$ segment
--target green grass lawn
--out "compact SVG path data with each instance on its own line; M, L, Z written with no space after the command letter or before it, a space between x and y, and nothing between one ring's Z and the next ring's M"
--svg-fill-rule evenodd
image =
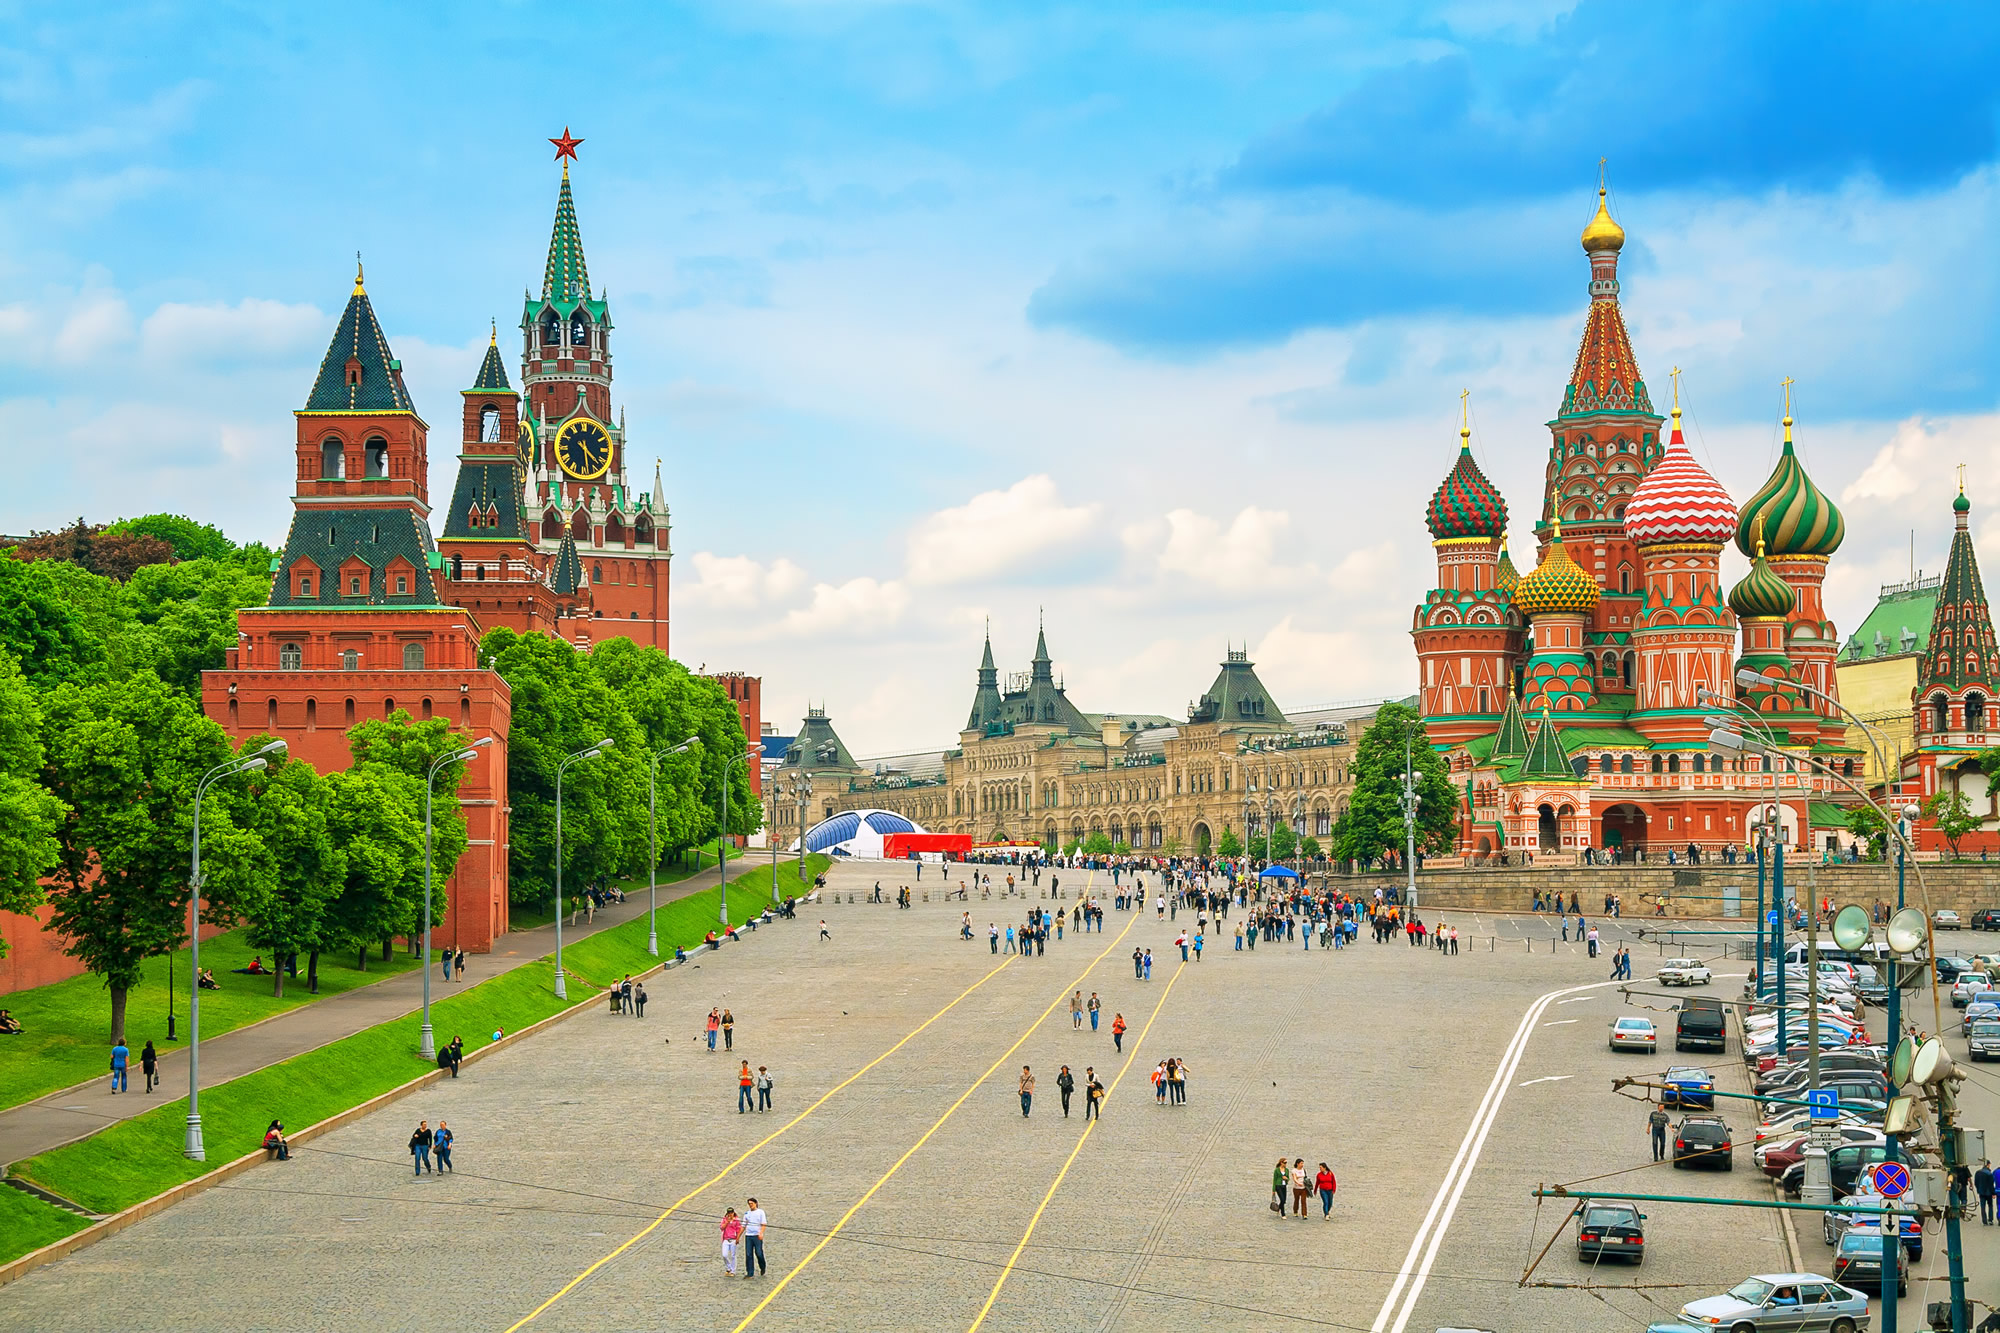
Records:
M429 1067L416 1056L421 1019L414 1013L204 1091L201 1104L208 1163L191 1162L181 1156L186 1113L185 1098L172 1100L87 1138L12 1165L15 1173L98 1212L111 1213L136 1204L255 1148L273 1117L296 1129L317 1122L420 1076ZM497 1029L516 1031L586 997L573 990L570 1003L553 998L553 960L544 958L434 1003L434 1022L440 1043L459 1034L469 1051L489 1043ZM644 953L647 929L643 916L565 949L565 971L582 987L640 972L656 962ZM708 929L718 905L716 890L708 890L659 911L662 954L669 957L676 943L692 950ZM730 884L731 919L740 921L769 902L768 869ZM0 1226L0 1263L55 1238L24 1229L19 1241L12 1227ZM390 1156L404 1151L400 1132L382 1151Z
M110 1045L110 999L101 977L89 974L7 995L3 1001L24 1026L26 1034L0 1042L0 1110L108 1072ZM207 1038L408 970L418 964L398 951L386 964L374 950L366 971L357 971L353 954L321 955L317 996L305 990L303 960L298 978L287 977L285 997L273 998L273 978L235 974L261 952L245 944L238 930L202 942L202 965L213 973L221 988L201 993L202 1033ZM126 1034L136 1071L138 1053L149 1039L163 1050L180 1048L188 1038L189 951L181 949L171 960L172 990L168 991L169 959L164 956L145 962L141 985L132 990L127 1001ZM166 1015L170 1002L177 1017L179 1043L166 1043Z
M0 1187L0 1263L54 1242L92 1224L88 1220L11 1188Z

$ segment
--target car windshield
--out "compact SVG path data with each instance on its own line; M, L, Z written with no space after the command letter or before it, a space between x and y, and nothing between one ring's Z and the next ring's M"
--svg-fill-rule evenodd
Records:
M2000 1036L2000 1021L1981 1021L1973 1023L1970 1035L1976 1037Z
M1684 1068L1675 1068L1668 1071L1665 1079L1670 1082L1681 1083L1704 1083L1712 1081L1711 1077L1707 1071L1698 1069Z
M1852 1229L1842 1236L1838 1249L1842 1256L1864 1256L1880 1258L1883 1243L1879 1229L1872 1227L1866 1230Z
M1727 1293L1730 1297L1746 1304L1762 1305L1774 1289L1771 1283L1752 1277L1739 1284Z
M1622 1029L1650 1029L1652 1025L1651 1021L1643 1018L1622 1018L1617 1021L1617 1026Z
M1600 1227L1630 1225L1637 1220L1631 1209L1601 1207L1588 1209L1583 1216L1582 1225L1586 1227Z

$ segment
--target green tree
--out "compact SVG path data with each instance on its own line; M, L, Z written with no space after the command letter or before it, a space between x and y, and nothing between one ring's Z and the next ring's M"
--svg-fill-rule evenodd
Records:
M0 911L25 914L35 911L45 900L39 880L56 866L61 853L56 831L67 810L41 783L45 752L39 732L42 722L39 704L12 657L0 650ZM0 936L0 957L5 957L5 938Z
M1226 826L1216 843L1215 855L1222 858L1233 859L1243 855L1243 844L1234 829Z
M1335 855L1358 863L1403 846L1402 781L1405 769L1406 740L1414 764L1419 802L1415 842L1420 851L1435 852L1454 843L1460 802L1443 757L1432 746L1417 711L1406 704L1384 704L1357 746L1352 768L1354 787L1349 806L1335 827Z
M1302 840L1300 847L1301 854L1308 859L1317 860L1323 857L1324 849L1316 837L1309 835Z
M1089 832L1083 843L1082 848L1084 854L1094 856L1111 855L1113 848L1111 840L1102 830Z
M205 558L173 564L154 564L137 570L122 591L130 624L130 644L120 656L134 669L147 669L198 702L201 672L226 666L226 651L237 644L237 611L243 607L264 605L268 599L270 581L232 562Z
M762 807L748 783L744 757L747 743L737 708L720 683L698 677L656 648L613 638L598 646L590 656L590 667L622 701L643 735L642 744L648 753L667 750L694 736L703 741L700 749L661 761L659 791L660 847L663 855L714 837L719 819L722 769L731 760L727 833L738 837L756 831L762 824Z
M328 826L329 791L324 779L302 760L281 760L262 773L247 775L243 822L259 839L270 862L276 869L271 890L245 912L250 943L272 953L274 996L283 997L287 958L306 954L308 989L316 989L318 956L327 945L327 912L346 882L346 859ZM245 744L247 749L260 748L265 738L258 737Z
M1971 812L1969 800L1957 787L1935 792L1922 803L1923 814L1931 819L1950 849L1953 860L1958 858L1960 842L1964 836L1978 829L1982 821Z
M1122 839L1110 845L1110 854L1120 856L1130 855L1132 850L1130 845Z
M71 811L58 830L60 854L49 895L53 910L50 928L65 940L65 951L105 980L111 999L111 1036L123 1039L126 1001L146 958L180 947L187 938L193 799L201 776L234 754L224 731L160 681L142 674L123 682L59 686L43 700L44 785ZM202 809L204 918L220 923L254 906L270 889L272 869L257 837L236 822L241 778L216 783Z
M0 648L12 656L29 682L41 689L62 681L86 679L101 670L106 656L104 641L90 631L65 594L54 562L25 562L0 557Z
M1165 839L1162 851L1169 858L1177 857L1181 853L1182 841L1178 834L1168 834Z
M1297 849L1297 836L1289 823L1280 818L1274 824L1270 832L1270 858L1277 861L1283 861L1291 859Z
M1848 829L1863 846L1863 857L1869 860L1879 860L1884 855L1887 839L1887 826L1875 807L1863 804L1852 808L1848 811L1846 823Z
M102 531L107 535L142 535L157 538L167 543L177 559L184 561L200 559L230 560L238 553L237 545L217 528L180 515L158 513L119 520L106 526Z
M409 933L416 908L420 907L423 857L420 780L386 765L370 764L326 775L326 830L342 854L344 877L337 893L326 905L323 937L328 944L356 949L357 965L365 969L369 945L388 942L397 933Z

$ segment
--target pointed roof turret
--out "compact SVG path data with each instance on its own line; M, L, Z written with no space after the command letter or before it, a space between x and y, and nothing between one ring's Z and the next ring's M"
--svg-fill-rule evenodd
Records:
M1990 693L2000 687L2000 663L1996 663L1995 634L1969 528L1970 503L1962 489L1953 504L1955 530L1948 561L1938 595L1919 693L1937 687L1956 693L1976 685Z
M1498 590L1511 596L1521 579L1518 569L1511 560L1506 541L1503 539L1495 575L1495 586Z
M1552 713L1545 704L1542 720L1536 731L1520 770L1519 777L1524 780L1551 781L1576 781L1576 775L1568 760L1561 744L1559 730L1554 721Z
M1469 414L1462 423L1460 434L1461 446L1454 465L1432 497L1426 516L1427 526L1436 542L1468 538L1491 538L1505 533L1507 514L1504 499L1479 467L1470 450Z
M585 582L580 560L573 538L566 532L560 544L550 571L550 587L557 596L573 596Z
M1052 661L1046 644L1045 629L1038 619L1038 634L1034 655L1031 659L1032 677L1035 681L1044 682L1052 680Z
M1226 651L1218 676L1189 713L1190 723L1215 723L1225 729L1248 727L1284 727L1288 721L1257 675L1245 650L1231 649Z
M991 646L989 622L977 675L975 699L965 729L969 731L979 731L1003 719L1003 699L998 686L997 669Z
M1671 433L1666 453L1633 493L1625 512L1626 533L1640 546L1680 544L1726 544L1733 536L1738 516L1734 504L1720 483L1694 459L1684 442L1678 398L1678 372L1676 368Z
M1750 572L1730 590L1728 600L1731 610L1742 619L1782 619L1788 617L1796 605L1796 591L1772 569L1766 558L1762 515L1754 519L1754 556Z
M1597 211L1580 238L1591 264L1590 303L1584 332L1558 416L1569 416L1611 411L1637 411L1650 414L1654 411L1634 353L1618 301L1617 263L1626 233L1609 215L1606 185L1600 180Z
M1546 557L1535 570L1519 582L1512 594L1515 605L1530 618L1548 614L1589 614L1601 598L1601 589L1593 577L1582 570L1569 555L1562 537L1560 519L1553 523L1553 532Z
M497 322L485 355L471 388L476 391L511 391L511 386L500 354L497 347Z
M1530 747L1529 739L1517 697L1509 690L1507 694L1507 704L1489 756L1494 759L1525 757Z
M569 180L568 167L565 162L559 193L544 278L543 299L560 302L584 301L590 298L590 284Z
M304 411L393 412L415 412L402 378L400 361L394 358L364 288L359 261L355 285L305 404Z
M824 707L809 706L797 736L788 748L785 760L785 766L811 771L821 769L859 769L854 758L834 729Z

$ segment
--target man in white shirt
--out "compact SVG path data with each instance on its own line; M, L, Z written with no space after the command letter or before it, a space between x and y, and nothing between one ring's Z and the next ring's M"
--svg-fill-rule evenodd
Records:
M762 1271L767 1273L762 1237L762 1233L767 1221L767 1216L755 1197L747 1199L748 1208L743 1216L744 1232L744 1276L747 1280Z

